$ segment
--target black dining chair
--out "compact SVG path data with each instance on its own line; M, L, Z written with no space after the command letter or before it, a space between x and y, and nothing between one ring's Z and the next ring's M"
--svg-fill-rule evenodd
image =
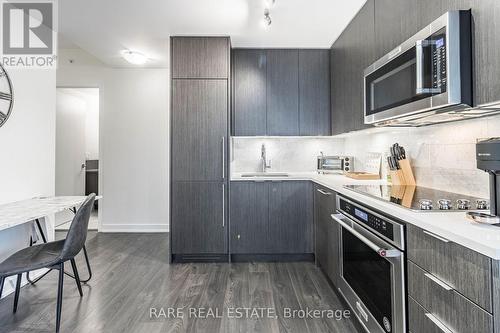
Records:
M81 285L75 261L75 257L82 249L86 241L88 225L95 198L95 194L90 194L83 203L76 213L69 228L66 239L32 246L21 250L13 254L0 264L0 295L1 295L5 278L10 276L17 275L13 312L17 311L22 274L31 271L43 268L53 269L57 269L59 273L56 316L56 332L59 332L60 327L62 304L63 289L64 267L65 262L70 261L80 296L83 296Z

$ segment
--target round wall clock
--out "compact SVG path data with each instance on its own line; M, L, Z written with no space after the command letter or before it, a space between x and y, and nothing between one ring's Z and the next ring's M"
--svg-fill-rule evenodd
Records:
M0 128L6 122L10 115L12 111L13 105L13 92L12 83L7 73L4 68L0 64Z

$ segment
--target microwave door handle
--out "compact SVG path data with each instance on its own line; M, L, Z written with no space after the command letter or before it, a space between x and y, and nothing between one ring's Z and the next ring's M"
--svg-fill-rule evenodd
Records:
M401 251L394 249L385 249L380 247L367 238L343 221L344 217L342 214L332 214L331 217L344 228L352 234L366 245L376 252L382 257L397 257L401 256Z
M416 95L429 94L439 93L442 91L438 88L433 88L425 87L424 81L425 73L425 66L424 64L425 60L425 56L424 47L430 47L433 43L427 40L417 40L415 45L416 51Z

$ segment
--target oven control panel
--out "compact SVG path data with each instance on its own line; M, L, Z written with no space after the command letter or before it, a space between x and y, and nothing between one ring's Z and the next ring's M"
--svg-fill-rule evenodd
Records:
M366 209L340 198L339 202L340 204L340 210L354 218L358 221L372 229L378 233L393 241L394 241L394 227L393 223L377 214L375 214Z

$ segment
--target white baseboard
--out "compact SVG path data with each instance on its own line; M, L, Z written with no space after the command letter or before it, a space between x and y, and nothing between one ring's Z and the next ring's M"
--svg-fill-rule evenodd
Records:
M13 293L14 293L15 289L15 285L17 278L16 276L14 276L6 278L4 285L2 294L0 298L4 298ZM33 280L37 278L43 274L48 270L46 269L41 269L39 270L30 272L30 279ZM21 285L22 287L28 284L28 282L26 279L26 274L24 273L23 272Z
M169 232L169 225L165 224L109 224L105 225L99 225L99 232L108 233L116 233L120 232L129 233L162 233Z

